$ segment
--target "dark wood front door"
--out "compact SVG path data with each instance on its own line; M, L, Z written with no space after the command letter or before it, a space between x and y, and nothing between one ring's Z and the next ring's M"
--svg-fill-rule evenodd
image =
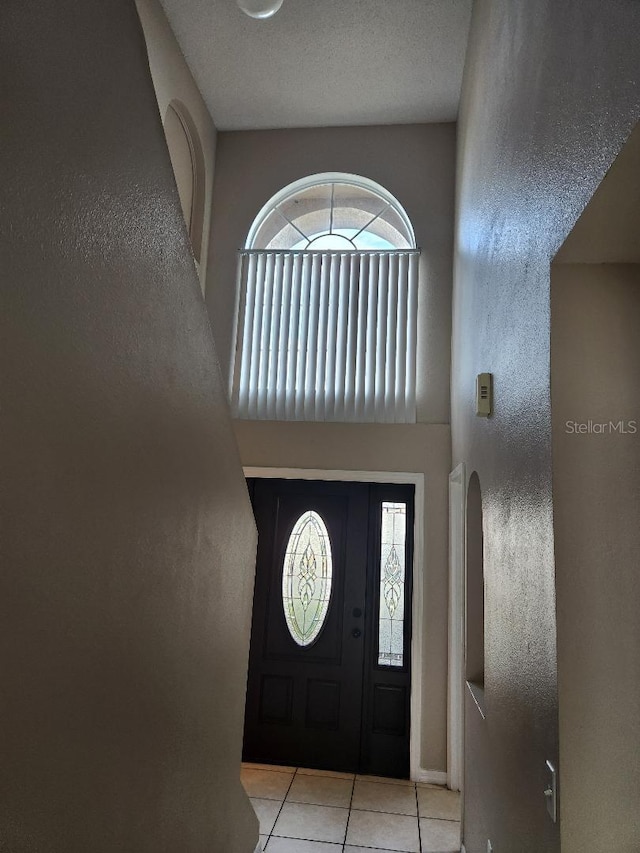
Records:
M258 479L248 481L259 533L245 725L244 760L406 777L409 770L410 620L413 525L413 486Z

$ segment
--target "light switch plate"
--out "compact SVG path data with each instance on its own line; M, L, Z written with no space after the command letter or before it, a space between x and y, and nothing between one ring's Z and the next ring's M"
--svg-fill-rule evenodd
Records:
M547 785L544 792L546 802L547 810L552 820L555 822L557 821L557 772L553 763L547 760L546 762L547 776Z
M482 373L477 375L476 386L476 415L482 417L488 417L492 414L493 408L493 385L491 373Z

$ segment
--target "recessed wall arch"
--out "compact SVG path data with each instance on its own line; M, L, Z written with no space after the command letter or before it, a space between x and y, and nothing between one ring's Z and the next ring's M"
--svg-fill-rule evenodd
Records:
M181 101L174 99L169 104L164 115L164 130L184 217L192 248L196 261L201 262L205 213L206 174L204 155L197 127L185 105Z
M483 518L482 493L478 475L475 470L470 477L467 490L466 505L466 560L465 631L466 635L465 676L467 681L480 688L484 689L485 663L485 642L484 635L485 615Z

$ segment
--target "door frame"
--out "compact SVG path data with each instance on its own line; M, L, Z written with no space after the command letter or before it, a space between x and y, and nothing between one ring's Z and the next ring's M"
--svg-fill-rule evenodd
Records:
M464 733L464 683L465 629L464 619L465 603L466 529L466 501L467 485L465 464L461 463L449 474L449 613L448 636L448 710L447 743L447 784L450 789L459 791L463 789Z
M426 771L420 766L422 721L422 673L424 572L425 556L424 542L425 478L424 473L369 471L282 468L243 466L245 478L268 478L376 483L414 485L415 489L414 504L414 528L412 610L410 723L410 780L443 784L445 774Z

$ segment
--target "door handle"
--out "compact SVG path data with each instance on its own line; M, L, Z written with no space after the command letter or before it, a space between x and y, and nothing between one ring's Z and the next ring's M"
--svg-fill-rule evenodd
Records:
M356 639L360 637L362 633L360 629L358 628L354 628L351 633L352 637Z

